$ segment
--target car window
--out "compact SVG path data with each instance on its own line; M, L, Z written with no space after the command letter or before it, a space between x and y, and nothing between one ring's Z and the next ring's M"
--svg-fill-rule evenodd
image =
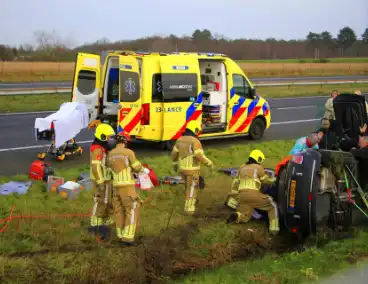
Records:
M120 70L119 80L120 94L120 101L123 102L136 102L140 97L140 92L139 77L138 73L129 72Z
M196 73L180 74L176 74L162 73L161 76L162 82L162 86L163 98L164 102L192 102L196 101L198 93L198 77Z
M163 100L162 86L162 82L161 73L157 73L152 76L152 102L162 102Z
M243 97L248 97L250 87L247 81L243 75L237 74L233 74L232 78L233 80L233 86L235 94L236 94Z

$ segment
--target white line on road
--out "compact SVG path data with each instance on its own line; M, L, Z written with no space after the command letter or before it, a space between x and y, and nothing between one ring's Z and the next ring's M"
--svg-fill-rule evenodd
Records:
M34 149L41 148L45 148L51 145L49 144L47 145L39 145L27 146L11 148L0 149L0 152L14 151L23 150ZM316 119L298 120L292 121L276 122L272 122L271 125L277 125L290 124L303 123L316 121L320 121L321 119L322 118L318 118ZM84 141L77 141L78 144L87 144L92 143L92 140L88 140Z
M271 125L275 125L290 124L304 123L306 122L321 121L322 118L316 118L318 119L314 119L300 120L291 121L277 122L272 122Z
M0 149L0 152L12 151L23 150L34 149L41 148L45 148L51 145L49 144L47 145L41 145L27 146L11 148L4 149ZM92 142L94 140L88 140L86 141L79 141L76 143L81 144L87 144Z
M0 113L0 116L8 116L21 115L38 114L43 114L55 112L57 111L38 111L36 112L24 112L8 113Z
M302 106L286 107L276 108L277 110L281 110L296 109L301 109L310 108L314 108L318 106L315 105L310 105L306 106ZM272 111L272 108L271 109Z

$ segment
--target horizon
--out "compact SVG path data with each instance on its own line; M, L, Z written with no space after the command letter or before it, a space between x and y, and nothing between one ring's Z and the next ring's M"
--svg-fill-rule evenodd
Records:
M186 0L185 5L179 4L173 7L168 0L159 0L154 3L143 4L137 8L135 3L122 4L117 0L110 0L108 5L101 5L99 0L81 0L76 3L69 0L53 3L46 0L37 0L31 1L19 0L12 2L4 2L2 8L3 14L0 20L1 44L16 46L27 44L35 45L36 41L35 33L39 31L54 35L62 41L70 42L73 47L95 42L104 38L112 42L134 40L140 38L155 36L168 36L172 34L179 37L186 36L191 36L196 29L209 29L214 36L220 35L230 39L242 39L265 40L272 37L278 40L304 40L309 32L320 33L327 30L335 38L341 28L348 26L353 29L359 39L364 31L368 26L368 1L362 0L354 0L349 2L349 14L346 13L346 1L340 0L312 0L302 3L290 0L283 0L276 2L269 0L261 0L249 6L250 1L228 0L226 5L221 6L220 14L224 15L223 19L218 17L218 8L207 0L203 0L199 3L193 0ZM155 12L160 19L155 21ZM84 14L90 17L79 17ZM180 10L180 14L176 14L176 10ZM22 13L20 17L13 17Z

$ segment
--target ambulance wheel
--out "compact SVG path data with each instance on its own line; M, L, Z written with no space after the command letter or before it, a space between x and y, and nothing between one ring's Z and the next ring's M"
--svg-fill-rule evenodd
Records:
M174 146L176 142L175 140L168 140L170 141L165 141L163 142L163 146L165 150L172 151Z
M257 118L255 119L254 119L250 127L249 131L249 135L252 140L260 140L263 136L266 127L265 123L262 118Z
M60 155L56 156L57 160L62 161L65 159L65 154Z

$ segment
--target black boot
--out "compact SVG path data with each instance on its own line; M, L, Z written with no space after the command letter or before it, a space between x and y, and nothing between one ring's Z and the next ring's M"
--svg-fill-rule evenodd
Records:
M102 241L107 241L109 240L110 232L110 228L106 226L102 225L100 226L91 226L88 228L88 232L91 233L92 233Z
M238 220L239 216L237 212L232 212L234 213L231 213L227 219L226 223L229 224L230 224L234 223Z

